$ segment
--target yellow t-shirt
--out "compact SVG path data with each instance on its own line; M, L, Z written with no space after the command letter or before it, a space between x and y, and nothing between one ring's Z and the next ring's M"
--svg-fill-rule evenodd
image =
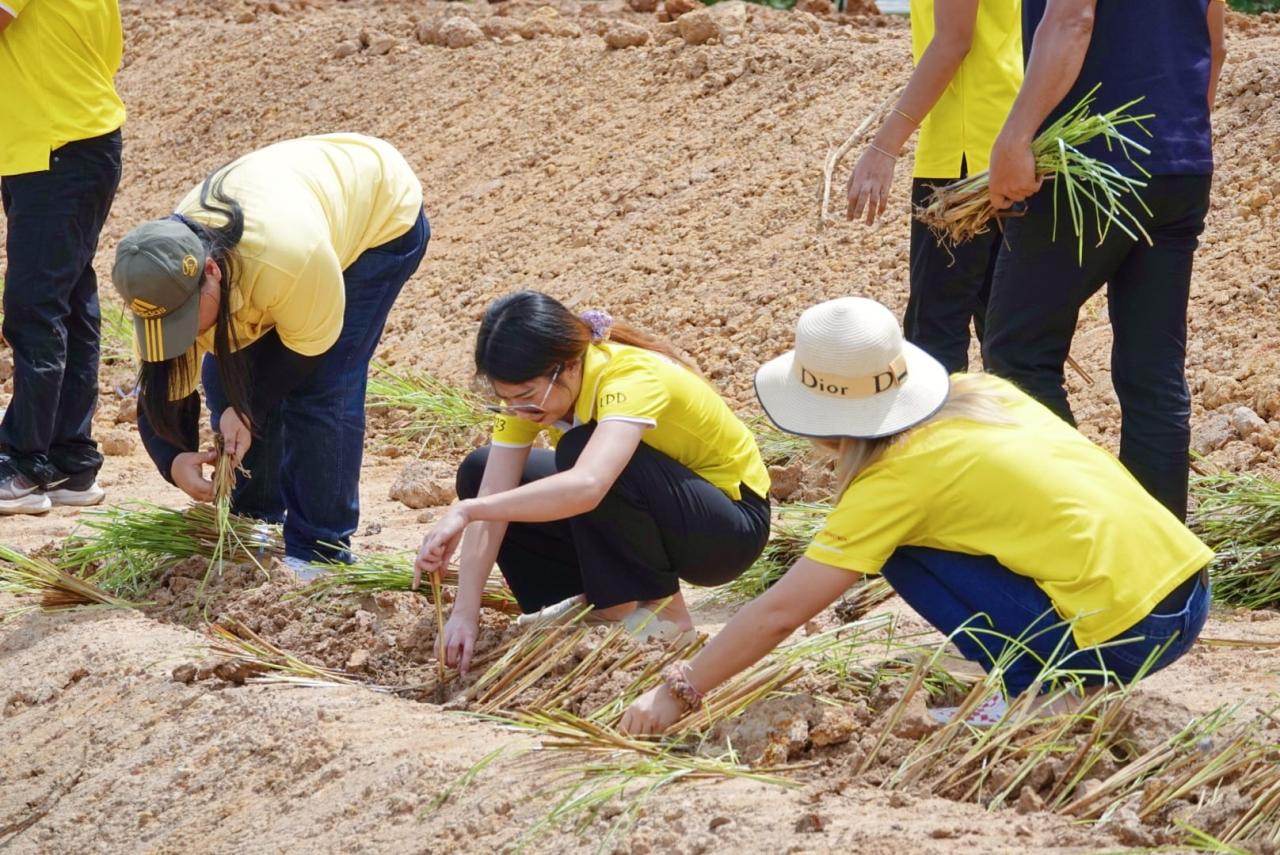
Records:
M223 192L240 202L245 214L244 234L237 249L239 268L231 303L234 331L239 348L247 346L274 328L285 345L300 355L313 356L324 353L336 341L342 329L345 301L343 271L363 252L402 235L412 227L421 212L423 199L420 181L399 152L386 141L356 134L334 134L284 141L246 155L224 168ZM200 208L198 184L178 203L177 212L210 225L223 225L223 215ZM213 350L213 329L197 337L197 355Z
M979 0L971 48L937 103L923 121L917 146L913 176L920 178L959 178L962 157L970 174L987 169L991 148L1010 110L1023 79L1023 60L1020 0ZM914 60L918 62L934 36L934 0L910 0L910 14Z
M48 170L51 152L67 143L99 136L119 129L125 120L125 109L112 80L121 62L123 47L121 18L117 0L0 0L0 8L15 16L0 37L0 175L14 175Z
M575 424L621 420L647 425L642 441L687 467L737 501L741 498L740 484L746 484L757 496L766 497L771 483L752 433L708 383L690 371L654 351L608 342L589 346L584 361L582 388L574 408ZM527 447L545 429L553 446L571 425L547 427L516 417L499 415L495 420L491 443L498 446Z
M997 425L950 418L925 426L891 447L851 484L804 555L814 561L863 573L878 573L898 546L922 546L974 555L991 555L1013 572L1033 579L1054 603L1062 619L1077 619L1073 632L1080 647L1094 645L1118 635L1148 614L1160 600L1210 561L1214 554L1133 478L1118 460L1006 381L991 377L989 382L1009 395L1008 414L1017 424Z

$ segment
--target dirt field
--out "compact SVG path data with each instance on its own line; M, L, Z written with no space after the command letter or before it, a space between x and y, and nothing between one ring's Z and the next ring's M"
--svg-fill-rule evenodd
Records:
M165 213L206 171L247 150L297 135L347 129L379 135L397 144L422 176L434 234L426 261L393 311L380 358L466 383L473 330L487 301L517 287L539 287L582 307L599 307L668 336L692 354L746 415L754 412L750 381L757 364L787 349L801 308L845 293L873 296L900 312L907 296L907 169L905 160L885 223L817 228L816 193L822 159L909 71L909 34L903 18L818 16L748 7L743 23L722 10L717 38L694 45L624 3L474 3L313 0L221 6L185 0L124 0L127 63L117 80L128 107L124 177L98 259L106 299L116 299L105 278L117 239L140 220ZM522 837L555 806L559 757L514 753L530 739L419 700L367 691L174 682L173 667L198 659L209 640L193 631L177 574L170 608L23 616L0 625L0 849L16 852L345 851L493 852L515 847L632 853L1112 851L1167 843L1154 828L1122 818L1085 826L1031 806L993 810L910 791L884 792L873 777L852 774L853 748L804 747L794 790L741 780L685 783L658 793L630 828L617 830L607 808L578 835L559 827L536 839ZM1280 102L1280 23L1232 15L1216 123L1219 175L1193 284L1189 373L1195 398L1194 443L1215 466L1280 475L1274 448L1280 437ZM292 583L245 574L217 606L302 656L388 685L409 686L430 675L434 616L408 593L317 604L282 599ZM1139 689L1139 726L1164 735L1224 703L1243 702L1243 714L1276 703L1280 674L1275 648L1204 645ZM156 476L125 416L133 370L122 359L105 365L97 431L110 453L101 479L112 503L136 498L179 506L184 498ZM358 549L411 548L422 535L424 515L387 497L406 460L383 442L375 419L366 459ZM1114 448L1120 417L1108 380L1109 328L1102 296L1083 312L1073 353L1095 382L1067 377L1082 431ZM32 550L71 534L78 515L63 508L41 518L0 518L0 543ZM1205 637L1280 643L1280 618L1271 612L1214 613ZM498 746L512 750L435 809L432 801ZM694 612L701 628L714 631L730 612L704 600ZM613 50L605 42L637 37L624 23L650 33L646 46ZM1 407L11 387L0 350ZM439 22L444 15L472 18L477 27Z

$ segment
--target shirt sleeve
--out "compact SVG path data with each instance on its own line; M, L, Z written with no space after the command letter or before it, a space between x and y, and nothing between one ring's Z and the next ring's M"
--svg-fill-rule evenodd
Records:
M171 470L173 462L179 454L198 450L199 435L200 398L197 393L193 393L178 401L170 402L169 406L177 408L179 412L179 430L184 444L177 445L161 436L150 425L139 398L137 410L139 433L144 447L164 479L173 485Z
M596 390L595 420L600 423L607 421L625 421L655 427L660 417L671 401L670 391L655 372L643 365L634 365L611 372L607 370Z
M343 274L338 257L328 241L320 241L295 275L273 270L272 275L285 279L261 291L268 299L262 307L274 322L281 341L291 350L304 356L317 356L323 354L336 342L342 329L345 306L345 292Z
M877 574L896 549L910 540L923 518L923 508L918 495L911 492L887 470L878 470L863 476L850 485L805 553L805 557L817 562L866 574Z
M496 414L491 437L491 444L497 446L519 448L529 447L541 431L543 427L536 423L505 414Z

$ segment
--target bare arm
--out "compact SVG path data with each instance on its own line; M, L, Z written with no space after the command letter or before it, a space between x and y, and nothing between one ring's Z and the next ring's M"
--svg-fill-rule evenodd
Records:
M498 552L507 528L507 522L495 521L472 526L463 541L460 567L458 592L452 611L472 617L479 615L483 587L496 562ZM491 446L478 494L482 497L512 490L518 486L530 449Z
M3 33L9 24L14 20L14 16L8 12L0 8L0 33Z
M1212 113L1216 103L1216 93L1222 68L1225 62L1227 53L1225 45L1225 0L1210 0L1207 15L1207 20L1211 43L1211 68L1208 93L1209 108Z
M704 694L761 659L799 627L833 602L859 578L860 574L801 557L777 584L740 610L691 662L688 677L695 687ZM621 730L631 733L661 733L678 719L681 709L664 684L643 695L626 712L620 724Z
M1049 0L1045 14L1037 29L1023 84L1000 134L992 147L990 170L990 192L992 204L998 209L1004 209L1034 193L1039 187L1030 146L1039 127L1075 84L1090 43L1097 0Z
M933 109L971 49L979 0L939 0L934 9L934 34L896 105L897 112L890 113L881 126L871 144L859 159L848 183L848 218L860 218L865 205L868 225L874 223L876 216L885 210L895 162L886 152L896 155L924 117Z

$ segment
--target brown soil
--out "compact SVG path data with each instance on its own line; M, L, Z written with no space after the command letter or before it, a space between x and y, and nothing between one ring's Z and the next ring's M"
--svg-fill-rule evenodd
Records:
M749 7L740 23L728 11L683 25L689 41L659 19L672 4L556 2L554 15L522 0L495 5L319 0L217 6L183 0L125 0L126 64L118 83L129 107L124 178L97 262L104 284L117 239L140 219L161 214L207 170L246 150L292 136L343 129L378 134L397 144L422 176L434 233L428 257L392 313L380 358L466 382L473 329L487 301L516 287L539 287L580 306L599 306L671 338L694 356L743 413L754 413L750 381L755 365L787 348L796 316L805 305L849 292L874 296L900 312L906 298L906 167L884 225L815 227L820 161L907 72L909 41L905 21L862 15L843 19L810 2L811 15ZM177 570L147 613L26 614L0 627L0 847L16 851L500 851L512 847L561 797L547 790L566 758L541 754L498 760L434 811L431 802L496 747L530 748L528 738L418 700L359 689L303 689L172 680L173 668L202 658L210 640L192 630L191 598L203 564ZM877 789L886 764L920 737L907 723L862 777L850 771L894 697L894 684L839 711L813 700L818 686L801 681L796 698L764 702L715 737L762 761L804 762L795 791L744 781L688 783L660 793L603 847L614 852L818 852L1087 851L1163 843L1162 830L1122 817L1102 827L1082 827L1026 803L993 812L939 797ZM1193 284L1189 357L1196 443L1216 465L1280 475L1273 449L1280 432L1280 339L1275 331L1280 265L1280 25L1232 15L1216 126L1219 176ZM384 686L415 687L434 680L435 613L417 594L391 593L314 602L297 597L293 581L236 568L210 586L209 618L238 621L303 658ZM1274 650L1204 645L1142 685L1136 737L1164 735L1227 701L1263 709L1280 689ZM131 368L119 359L105 364L97 434L111 441L102 480L113 502L136 498L177 505L183 497L153 474L128 421ZM381 441L394 418L374 414L363 486L359 549L416 547L425 513L388 498L407 453ZM1099 296L1082 312L1074 354L1095 382L1067 378L1083 431L1114 448L1119 412L1109 381L1106 300ZM64 508L41 518L0 519L2 542L32 549L68 536L78 515ZM1276 612L1219 613L1211 618L1205 637L1280 642ZM556 829L529 848L599 849L620 815L606 808L577 835ZM701 629L715 631L732 610L705 602L694 610ZM487 617L486 645L506 637L505 618ZM905 629L922 623L891 601ZM1218 829L1221 821L1198 814L1197 826ZM456 463L459 449L431 461Z

